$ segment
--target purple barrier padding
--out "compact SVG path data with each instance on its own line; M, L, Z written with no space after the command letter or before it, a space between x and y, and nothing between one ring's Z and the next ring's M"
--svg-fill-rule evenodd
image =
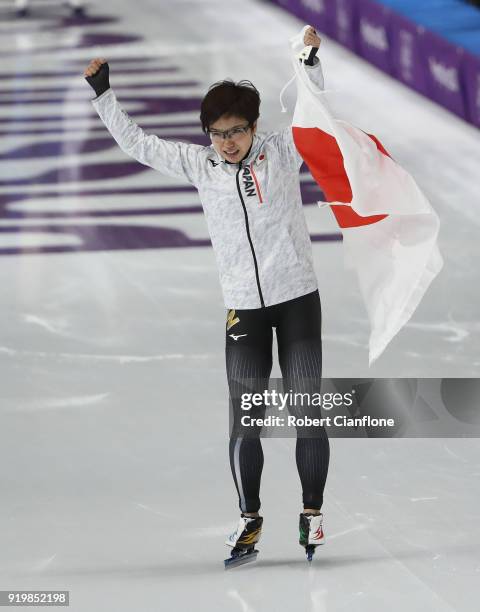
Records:
M422 56L420 39L422 36L424 29L416 25L398 13L392 12L390 33L391 35L391 56L392 74L399 80L424 95L428 95L426 75L426 66Z
M311 25L320 31L328 35L332 35L334 11L333 0L271 0L276 4L284 8L306 23Z
M420 39L421 52L425 66L426 79L428 94L431 99L467 120L467 113L464 92L462 86L462 69L464 50L453 45L435 33L425 30Z
M332 19L332 26L331 35L341 44L355 52L358 53L357 0L334 0L332 2L334 11Z
M466 52L463 59L463 69L465 93L468 119L476 126L480 128L480 57L474 55Z
M390 19L392 11L388 8L376 2L369 0L358 0L358 48L360 55L373 64L388 73L392 71L390 56Z
M300 4L302 12L301 16L305 22L314 26L324 33L331 36L333 31L334 9L334 3L330 0L300 0Z
M480 58L440 36L415 24L406 17L374 0L270 0L295 15L305 22L309 23L357 53L373 64L476 126L480 126Z

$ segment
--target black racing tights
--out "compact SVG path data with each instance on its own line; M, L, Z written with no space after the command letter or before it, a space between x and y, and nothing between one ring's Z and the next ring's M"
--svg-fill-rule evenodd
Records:
M267 388L272 366L272 327L276 328L279 361L285 392L320 393L322 364L321 327L321 308L319 294L317 290L309 294L275 305L256 309L228 311L226 330L226 367L233 412L233 424L229 446L230 464L242 512L257 512L260 507L260 483L264 460L260 436L261 428L249 428L249 436L242 435L239 425L240 419L246 412L240 408L240 395L246 389L245 380L249 381L248 388L252 393L252 379L255 387L254 391L262 393ZM296 462L302 488L304 508L320 509L323 502L323 493L327 476L329 460L329 442L325 429L321 427L310 428L297 426ZM299 406L287 405L288 412L298 417L320 418L319 406Z

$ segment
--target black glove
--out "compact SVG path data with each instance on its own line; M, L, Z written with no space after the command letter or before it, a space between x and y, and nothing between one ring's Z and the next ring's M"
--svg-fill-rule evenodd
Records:
M312 48L307 59L306 60L305 58L303 63L307 65L312 66L318 63L319 59L315 57L319 49L318 47L312 47Z
M101 95L110 88L109 77L109 63L104 63L101 67L96 74L90 77L84 77L89 84L95 91L97 97Z

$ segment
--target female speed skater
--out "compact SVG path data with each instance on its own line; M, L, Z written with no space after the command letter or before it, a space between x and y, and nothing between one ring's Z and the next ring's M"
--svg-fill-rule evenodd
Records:
M98 58L91 61L83 74L96 93L93 106L117 143L126 154L166 175L188 181L198 189L217 262L226 310L226 369L233 412L233 425L229 442L230 463L241 512L237 529L225 542L233 550L225 565L245 562L256 556L255 545L260 537L263 519L260 515L260 483L264 460L260 436L261 427L251 429L248 436L242 434L239 425L242 414L239 399L242 389L253 381L257 392L267 389L272 367L272 328L276 331L279 363L285 388L294 392L320 392L322 366L321 307L310 239L303 210L299 182L299 171L303 161L295 146L291 126L272 133L257 133L260 99L259 92L250 81L223 80L211 85L201 103L200 119L203 131L212 139L209 146L167 141L145 133L122 109L109 83L109 66L105 59ZM324 543L322 505L330 454L328 437L323 427L297 426L295 456L302 489L303 509L299 516L300 542L311 561L315 546ZM289 412L297 417L319 418L320 407L288 406ZM323 77L319 58L306 68L311 81L322 89ZM314 28L309 27L304 34L304 45L319 49L321 41Z

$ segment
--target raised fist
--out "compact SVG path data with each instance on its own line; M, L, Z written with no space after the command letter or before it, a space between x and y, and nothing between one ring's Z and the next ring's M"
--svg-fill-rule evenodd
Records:
M109 79L109 66L106 59L102 58L97 58L92 60L84 71L84 75L87 81L94 90L97 96L98 97L110 88Z
M316 48L320 48L321 40L316 31L313 27L310 26L306 31L304 37L304 42L305 46L311 46Z

